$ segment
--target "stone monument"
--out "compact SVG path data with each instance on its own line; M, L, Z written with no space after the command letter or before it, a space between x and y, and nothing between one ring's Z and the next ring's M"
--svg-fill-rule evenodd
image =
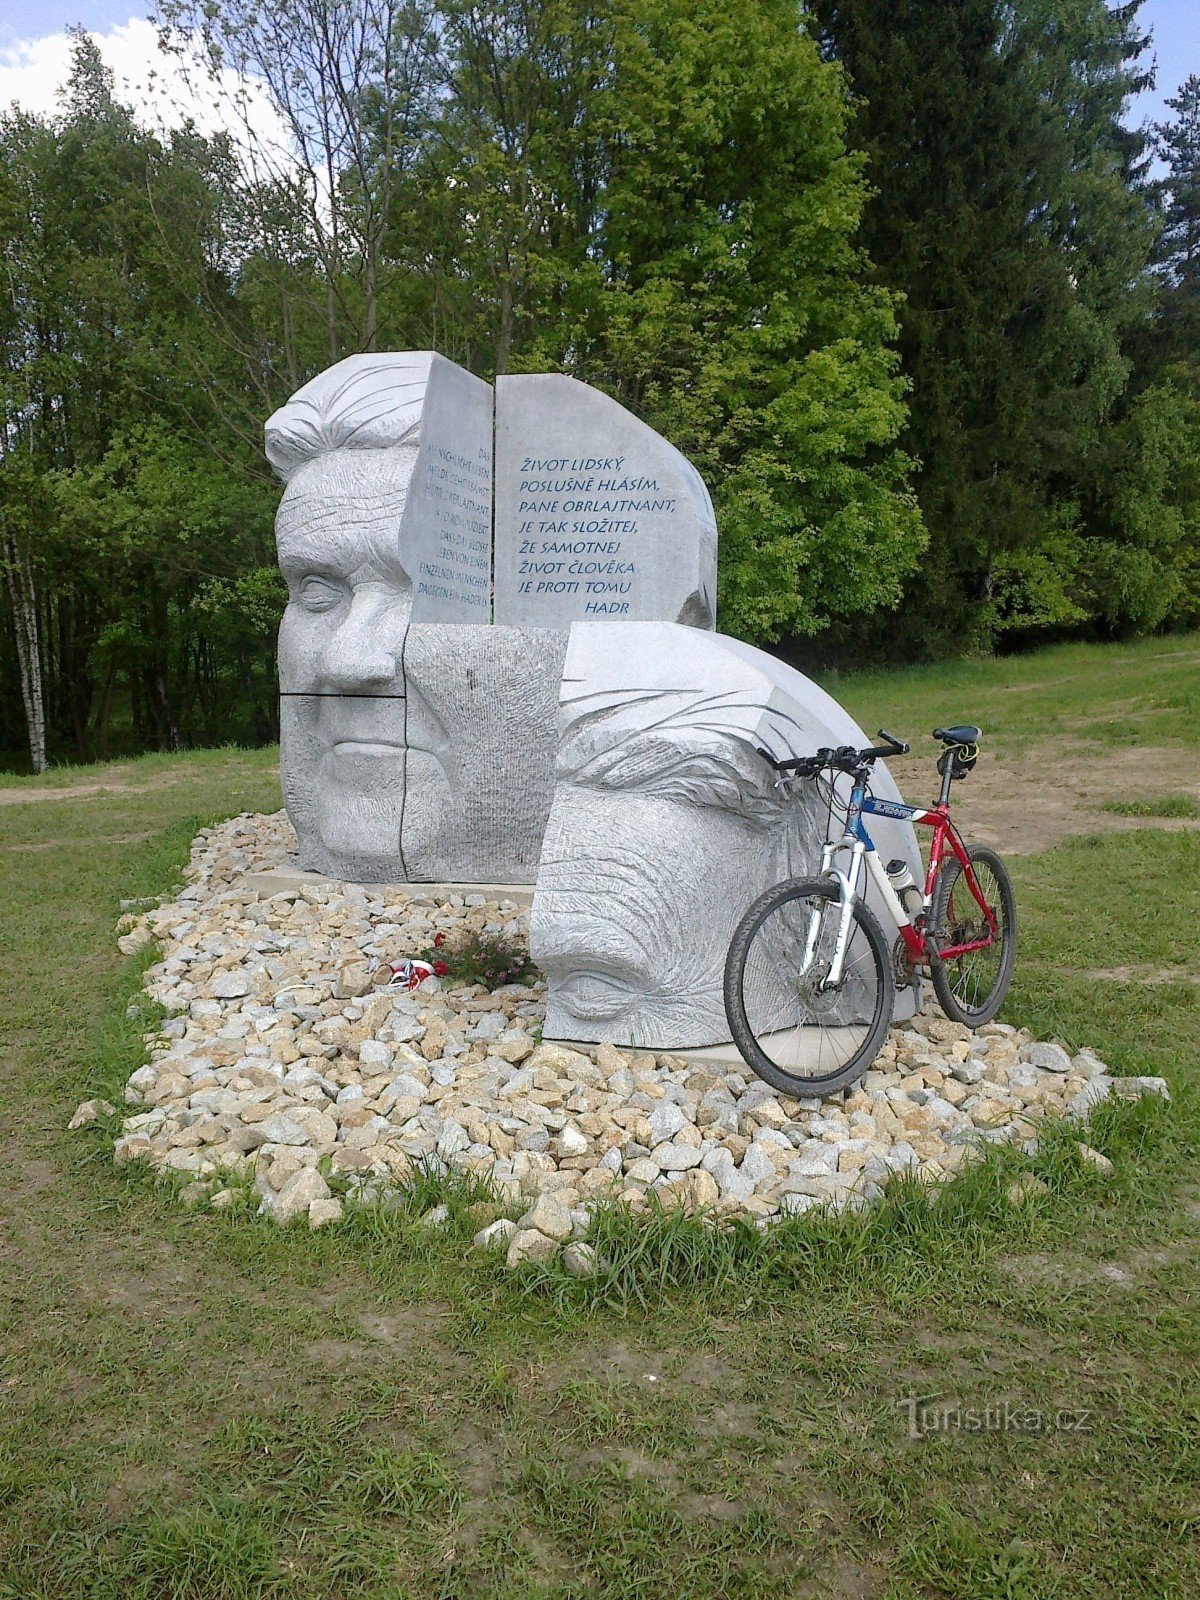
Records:
M713 632L717 531L709 494L691 462L616 402L565 376L501 378L494 406L490 386L430 351L351 356L310 381L266 423L266 453L286 485L276 520L277 555L290 593L279 636L282 787L305 867L351 881L535 884L532 951L549 978L546 1036L674 1049L727 1041L720 981L732 927L758 891L814 865L826 821L813 796L785 799L756 746L783 757L866 737L823 690L763 652ZM921 867L911 827L880 820L879 848ZM881 765L877 791L899 797ZM900 995L897 1015L910 1014L912 996Z
M524 481L510 460L544 424L553 440L569 440L594 470L569 482L592 484L593 504L621 504L623 514L570 513L580 526L579 551L561 564L580 569L546 595L498 597L493 625L493 400L490 386L432 351L350 356L302 387L266 424L266 453L286 485L276 522L278 554L290 597L280 634L281 766L285 798L307 868L362 881L532 882L551 800L559 686L569 623L606 600L604 607L713 625L716 534L711 502L696 470L673 447L613 401L572 380L554 375L500 380L500 435L506 445L504 483ZM584 453L588 430L612 433L607 464ZM500 589L510 552L506 533L496 578ZM614 599L607 586L618 582L634 599ZM602 540L592 523L612 524Z
M276 520L277 553L290 595L280 632L281 768L284 793L306 868L364 881L529 881L534 873L551 792L556 701L565 637L490 627L492 408L490 387L434 353L403 353L348 357L306 385L266 423L266 454L287 485Z

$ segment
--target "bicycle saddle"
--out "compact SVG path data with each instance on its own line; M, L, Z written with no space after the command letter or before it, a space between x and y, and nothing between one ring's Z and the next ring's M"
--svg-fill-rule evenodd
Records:
M981 736L981 730L978 726L964 725L955 725L947 728L940 728L933 730L932 736L948 745L968 745L977 743Z

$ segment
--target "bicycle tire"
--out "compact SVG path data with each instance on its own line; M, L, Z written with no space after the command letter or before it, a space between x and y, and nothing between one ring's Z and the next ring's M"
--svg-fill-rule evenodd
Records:
M969 1027L977 1027L993 1019L1002 1005L1010 984L1016 956L1017 918L1015 895L1010 877L1000 857L987 846L968 846L967 855L973 868L977 862L986 867L994 880L999 899L1002 922L1002 946L995 979L983 1002L975 1006L965 1004L953 984L951 974L956 971L963 975L962 958L948 963L936 961L931 964L931 977L938 1003L949 1018ZM951 857L940 869L931 906L932 925L941 937L955 919L950 897L963 874L957 857ZM970 906L978 911L974 898L970 895Z
M839 899L838 887L822 879L795 879L776 886L756 898L735 929L727 955L723 985L726 1016L734 1043L755 1074L779 1091L795 1097L827 1095L845 1089L858 1080L881 1050L894 1013L895 989L890 950L876 917L860 903L852 913L873 958L875 973L875 1002L873 1015L861 1047L833 1073L816 1076L789 1074L763 1050L747 1013L745 990L746 965L755 937L767 919L790 901L820 897L832 901Z

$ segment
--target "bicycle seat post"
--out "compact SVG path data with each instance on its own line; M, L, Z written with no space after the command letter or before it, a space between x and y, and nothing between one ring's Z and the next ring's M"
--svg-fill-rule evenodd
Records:
M950 751L948 748L939 760L938 764L941 774L941 788L938 801L938 805L942 807L948 806L953 778L953 764Z

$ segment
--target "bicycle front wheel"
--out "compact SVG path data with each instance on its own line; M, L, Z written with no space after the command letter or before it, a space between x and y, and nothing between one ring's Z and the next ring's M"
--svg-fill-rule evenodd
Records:
M852 1085L878 1055L892 1018L895 988L887 942L876 918L860 903L853 910L842 976L836 986L829 981L841 917L839 890L826 880L794 880L767 891L753 903L735 930L725 966L724 991L726 1015L734 1042L753 1072L779 1091L798 1097L831 1094Z

